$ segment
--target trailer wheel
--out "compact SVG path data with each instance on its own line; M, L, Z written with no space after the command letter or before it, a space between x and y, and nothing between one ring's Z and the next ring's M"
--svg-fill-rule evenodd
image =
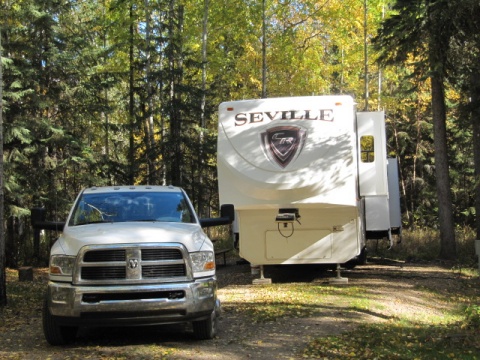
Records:
M367 262L367 250L366 245L362 250L360 254L357 258L357 264L360 265L365 265Z
M217 332L217 315L215 310L213 310L209 318L200 321L196 321L192 323L195 338L199 340L206 340L213 339Z
M48 299L46 295L45 297L42 314L42 322L44 335L47 342L51 345L64 345L74 341L76 337L78 331L78 327L60 326L55 319L51 314L48 305Z
M366 247L364 247L359 255L345 263L343 265L346 269L350 270L354 269L357 265L365 265L367 262L367 251Z

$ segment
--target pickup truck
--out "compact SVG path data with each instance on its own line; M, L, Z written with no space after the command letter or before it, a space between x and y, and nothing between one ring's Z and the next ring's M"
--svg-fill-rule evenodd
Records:
M196 339L210 339L215 336L220 308L220 302L216 294L217 287L215 257L213 244L201 228L232 223L234 216L233 205L223 205L220 218L199 219L184 189L171 186L118 186L114 187L91 187L80 192L65 223L44 222L45 212L32 208L32 224L37 233L41 229L62 229L61 235L51 248L49 264L49 280L42 313L43 331L47 342L53 345L61 345L74 341L80 326L128 326L191 323Z

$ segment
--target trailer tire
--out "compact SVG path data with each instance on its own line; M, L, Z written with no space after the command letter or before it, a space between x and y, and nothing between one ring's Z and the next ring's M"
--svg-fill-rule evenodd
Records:
M354 258L343 264L343 267L349 270L355 269L354 268L358 265L365 265L367 262L367 251L366 247L364 247L359 255Z
M75 339L78 331L78 327L60 326L55 319L51 314L48 305L48 299L46 295L45 297L42 314L42 322L44 335L47 342L51 345L64 345L73 342Z
M360 265L365 265L367 262L367 249L368 248L364 247L361 252L359 256L357 258L357 264Z
M217 332L217 315L214 309L211 314L207 319L199 321L194 321L192 324L195 338L199 340L209 340L214 338Z

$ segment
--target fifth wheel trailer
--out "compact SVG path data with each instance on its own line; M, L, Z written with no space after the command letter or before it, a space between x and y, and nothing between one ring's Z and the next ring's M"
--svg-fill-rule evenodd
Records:
M235 204L240 256L255 265L292 264L343 264L365 258L366 238L392 238L392 234L399 234L401 230L397 165L395 159L387 159L384 112L356 112L356 105L352 97L342 95L276 98L223 102L219 107L218 152L218 175L220 203Z

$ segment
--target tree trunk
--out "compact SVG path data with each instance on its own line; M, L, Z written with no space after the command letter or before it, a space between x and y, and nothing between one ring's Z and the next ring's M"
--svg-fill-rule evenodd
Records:
M475 212L476 216L475 221L476 239L480 239L480 74L472 74L471 79L471 117L473 133L474 160L475 180Z
M206 103L207 81L207 54L208 24L209 4L209 0L204 0L203 18L202 25L202 84L201 107L201 117L199 141L200 150L199 159L199 167L198 171L199 175L199 185L201 189L204 185L204 174L206 174L205 165L205 130L207 125L206 122ZM207 205L206 196L201 190L196 192L198 195L197 200L198 212L202 217L206 217L206 203Z
M261 97L263 98L267 98L267 74L266 53L266 41L267 43L266 34L266 0L263 0L262 3L262 92Z
M134 100L134 30L133 5L130 5L129 14L130 19L129 30L129 37L130 35L129 44L129 103L128 107L129 119L129 151L128 158L129 162L128 173L128 180L130 185L134 185L135 175L135 168L134 161L135 163L134 134L135 123Z
M147 100L146 112L144 112L146 119L146 124L145 128L146 132L146 137L145 146L147 150L148 182L150 184L156 184L156 163L155 159L156 155L154 150L155 148L154 129L153 102L153 89L151 75L151 52L152 48L151 43L151 35L150 24L151 12L149 0L145 0L145 34L146 48L145 52L146 60L146 72L145 79L146 77Z
M183 146L182 128L183 126L181 106L181 92L180 85L182 81L183 67L182 40L181 36L183 25L183 6L178 6L178 10L175 10L175 0L171 0L169 9L170 15L169 33L170 49L169 55L170 77L170 154L171 152L170 160L171 164L169 177L172 185L181 186L183 185L184 162L182 150Z
M435 169L439 214L440 242L441 247L439 256L443 259L456 259L456 246L452 206L452 198L450 186L448 161L447 146L446 121L446 113L444 97L444 87L442 79L438 75L431 76L432 98L432 109L434 133Z
M0 30L0 307L7 305L6 284L6 276L5 271L6 267L5 248L5 235L3 227L4 221L4 204L3 181L3 111L3 76L2 63L1 61L2 57L1 32Z
M452 205L452 198L449 175L447 136L446 127L446 116L445 93L444 85L446 60L446 54L448 50L448 44L451 34L443 27L439 17L443 10L442 3L435 0L427 0L429 43L428 57L431 83L432 111L434 135L434 151L436 186L438 202L438 218L440 233L440 252L439 256L441 259L452 260L456 258L456 246Z

